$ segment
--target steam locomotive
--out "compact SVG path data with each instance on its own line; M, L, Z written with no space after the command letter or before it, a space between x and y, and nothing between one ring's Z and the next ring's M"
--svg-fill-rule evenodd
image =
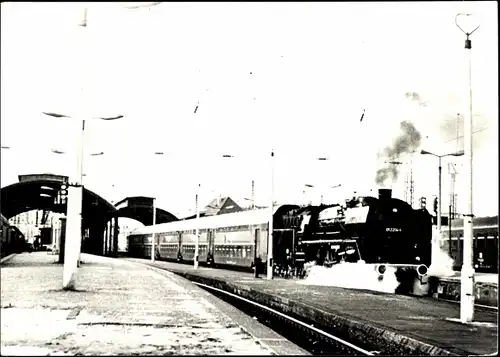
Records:
M408 203L392 197L392 190L380 189L378 198L369 196L353 198L342 204L300 207L295 205L285 205L275 208L273 216L273 266L277 272L290 271L302 271L305 264L313 261L317 264L324 265L346 262L361 262L372 264L382 276L388 265L398 267L398 281L406 280L405 275L425 276L431 257L432 217L425 208L415 210ZM151 257L152 233L155 233L156 258L192 262L195 258L195 228L198 223L199 231L199 262L214 265L224 265L255 268L261 271L266 270L268 235L268 222L270 214L269 209L259 209L191 220L179 221L145 227L129 235L129 252L134 257Z
M415 210L406 202L391 197L391 190L380 189L378 198L368 196L354 198L341 205L317 206L307 207L296 215L300 218L295 220L295 225L297 245L301 246L307 260L315 259L321 262L327 259L332 260L332 253L337 251L342 253L354 249L354 256L348 260L357 261L361 260L367 263L410 264L420 264L429 265L431 257L432 217L425 208Z

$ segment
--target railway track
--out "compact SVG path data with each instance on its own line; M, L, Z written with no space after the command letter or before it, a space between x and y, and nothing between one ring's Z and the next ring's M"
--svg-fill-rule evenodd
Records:
M315 326L314 321L309 321L301 320L277 310L232 293L213 286L190 280L191 282L220 299L228 303L278 333L285 338L305 350L314 355L368 355L370 356L383 354L383 351L378 351L379 347L375 347L356 342L354 343L344 340L334 335L333 331L323 326ZM475 304L476 308L485 312L498 314L498 307ZM158 270L169 271L168 269L150 264L138 263L143 264ZM457 301L440 298L438 300L459 304Z
M314 355L365 355L369 356L378 355L379 351L371 351L365 348L360 347L339 338L321 329L280 312L276 310L250 300L231 293L208 285L196 282L191 282L208 291L222 300L232 305L278 333L288 340L292 342Z
M278 333L285 338L313 355L363 355L370 356L379 355L380 351L374 351L354 344L339 338L313 325L297 319L274 309L226 291L201 283L192 281L190 282L209 292L213 295L228 303ZM168 269L163 268L147 263L138 263L154 269L169 271Z

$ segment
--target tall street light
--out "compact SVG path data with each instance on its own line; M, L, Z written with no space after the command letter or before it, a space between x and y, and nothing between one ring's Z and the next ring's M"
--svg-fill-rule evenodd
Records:
M329 186L326 188L333 189L343 186L340 184L338 184L333 186ZM305 184L304 187L310 188L314 188L317 187L311 184ZM323 200L323 194L321 194L320 197L320 204L322 205L324 203ZM305 194L305 189L303 192L304 196Z
M338 185L330 186L328 187L331 189L333 189L338 188L342 186L342 184L336 184ZM323 203L322 201L321 203Z
M156 224L156 197L153 197L152 206L152 216L153 214L152 221L152 235L151 256L151 261L154 262L155 260L155 246L156 242L155 241L156 236L155 232ZM159 151L156 152L154 152L154 155L162 156L166 153Z
M437 155L425 150L421 150L421 155L431 155L437 157L439 162L438 171L438 197L437 202L438 200L437 210L436 215L437 213L437 232L438 232L437 236L433 237L432 241L431 250L431 266L436 263L439 251L439 240L441 236L441 206L442 178L441 180L442 173L441 158L449 156L463 156L464 152L463 151L441 155Z
M197 183L197 189L195 199L196 218L195 227L195 244L194 265L194 269L198 269L199 265L199 228L200 224L199 223L200 219L199 200L199 196L201 189L201 184Z
M315 186L311 184L304 184L303 195L304 203L305 207L308 203L307 200L307 194L306 196L307 189L312 188L316 187ZM312 200L309 200L309 204L312 204Z
M257 237L254 231L254 227L255 226L251 225L251 234L253 238L254 242L254 277L258 279L259 273L258 269L258 265L257 244L258 246ZM256 208L255 205L255 184L253 179L251 182L251 198L248 198L244 197L243 199L250 202L251 204L250 209L253 210ZM234 158L234 156L230 154L223 154L222 157L225 158Z
M464 148L466 157L464 166L465 172L467 197L468 197L467 211L464 217L463 260L461 274L461 296L460 319L462 323L467 323L472 322L474 315L474 277L475 271L473 263L473 198L472 175L472 161L473 157L472 136L472 122L473 118L472 109L472 84L471 41L469 38L480 26L476 26L471 23L463 23L460 27L459 20L461 19L466 21L471 19L471 13L458 13L455 18L456 26L466 35L465 46L468 56L468 80L469 110L467 111L468 117L464 122Z
M318 157L313 160L322 161L328 161L331 160L327 157ZM304 186L308 188L311 188L318 187L311 184L305 184ZM323 203L324 196L322 192L320 195L320 204L324 204ZM306 198L306 193L305 189L303 191L304 201L307 205ZM338 185L326 187L327 188L336 188L341 186L340 184Z
M195 226L195 246L194 261L193 265L196 270L199 266L199 221L200 217L199 202L199 197L201 188L201 184L197 182L197 188L195 196L195 207L196 213ZM153 216L153 241L152 250L154 247L154 241L155 235L154 231L155 219L155 213ZM167 153L160 151L155 151L154 155L162 156L166 156ZM152 261L154 261L153 253L152 255ZM155 202L155 199L152 200ZM155 207L154 210L155 212Z
M274 242L273 238L274 228L273 224L274 214L274 180L275 162L275 158L274 149L271 149L270 162L270 195L269 210L268 227L268 246L267 267L266 271L267 271L266 277L269 281L273 279L273 246ZM223 157L229 158L235 156L224 154ZM254 193L254 183L252 180L252 193ZM252 194L252 199L254 200L254 196ZM254 207L254 202L253 202L252 206Z
M55 154L61 155L65 155L67 153L66 152L61 150L55 149L51 149L51 152ZM82 204L83 202L83 189L84 185L83 178L87 176L87 174L83 173L83 169L82 167L82 172L81 177L82 177L81 181L82 189ZM77 260L77 268L78 266L79 268L81 259L80 260L81 252L81 246L79 251L78 249ZM104 152L100 151L102 152L90 153L89 156L100 156L104 155ZM83 166L83 162L82 161L82 166ZM57 243L60 244L61 242ZM60 259L62 259L61 256Z
M75 281L81 247L81 243L83 192L83 188L82 184L83 178L83 152L84 146L83 144L86 118L81 118L81 133L77 140L77 148L76 169L74 175L70 175L70 180L68 184L67 215L65 239L65 243L63 277L63 290L73 290L75 287ZM46 115L57 118L71 118L70 116L62 114L50 112L42 112ZM115 120L124 117L120 115L115 117L100 117L91 119L110 120Z
M251 199L245 198L242 199L252 202L251 203L251 209L254 209L255 207L255 183L253 179L251 182ZM230 154L223 154L222 157L225 158L234 158L236 157Z
M275 164L274 159L274 150L271 150L271 163L270 161L271 167L271 175L270 179L271 183L270 198L270 213L268 227L268 257L267 280L273 280L273 246L274 240L273 242L274 228L273 224L274 212L274 168Z
M151 261L154 262L155 260L155 236L156 216L156 199L157 198L153 197L153 201L152 210L153 214L152 221L152 237L151 256Z

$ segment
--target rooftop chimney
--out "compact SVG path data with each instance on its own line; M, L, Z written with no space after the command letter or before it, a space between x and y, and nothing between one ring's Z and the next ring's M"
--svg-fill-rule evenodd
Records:
M392 190L390 189L380 189L378 190L379 194L379 200L390 200L392 197Z

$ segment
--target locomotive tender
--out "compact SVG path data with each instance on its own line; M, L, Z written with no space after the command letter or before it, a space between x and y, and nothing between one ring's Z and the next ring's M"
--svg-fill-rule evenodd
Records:
M381 189L378 197L359 197L351 200L342 205L327 205L302 207L295 205L286 205L275 207L273 218L274 229L273 240L273 248L274 266L281 271L292 268L303 267L304 263L314 261L318 264L338 263L342 260L348 262L362 261L374 265L382 276L388 264L417 271L419 275L425 275L430 264L432 231L432 217L425 208L415 210L405 202L391 197L391 190ZM129 254L136 257L151 257L152 232L155 231L156 258L192 262L194 258L196 224L199 229L199 263L237 266L252 268L255 261L259 270L265 269L267 257L269 208L173 222L145 227L129 235Z

